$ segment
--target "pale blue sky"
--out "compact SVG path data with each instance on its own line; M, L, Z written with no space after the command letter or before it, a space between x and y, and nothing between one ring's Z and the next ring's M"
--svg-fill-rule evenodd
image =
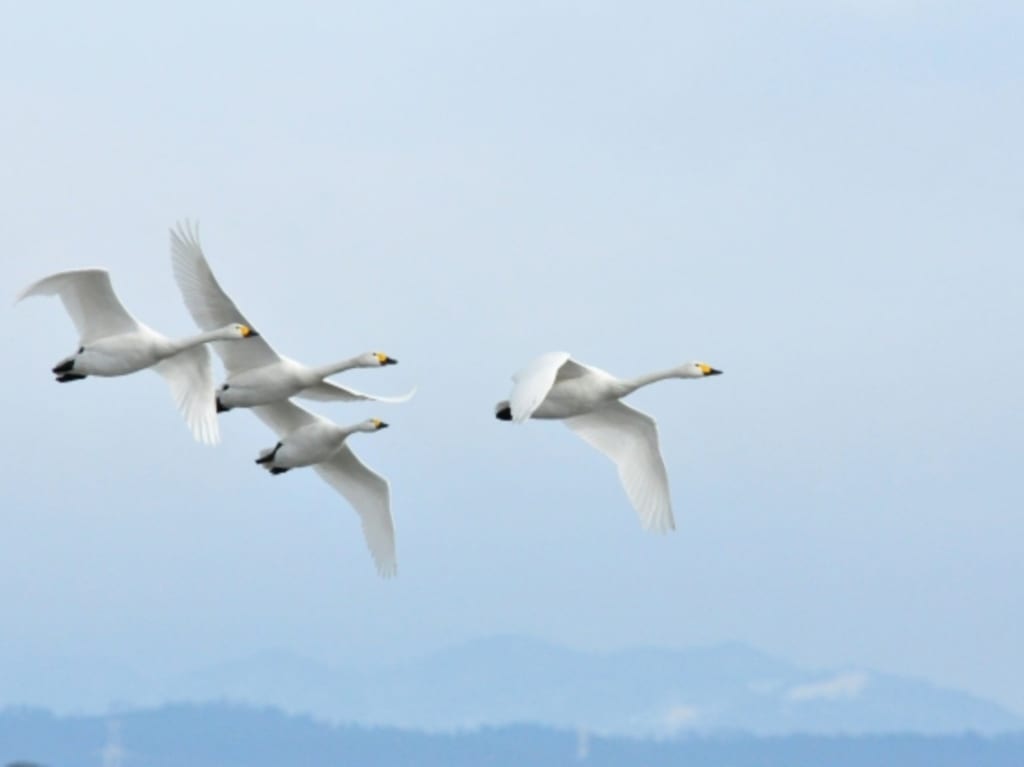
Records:
M1 329L8 406L0 505L2 670L72 657L106 659L143 672L185 668L277 647L335 662L385 662L471 637L515 631L586 648L740 640L804 664L872 666L966 689L1024 711L1024 518L1020 483L1024 212L1023 9L1018 2L740 2L713 4L564 2L317 5L289 3L287 9L180 2L159 11L124 3L17 8L0 24L0 138L6 148L0 212L6 295L52 270L103 264L130 310L168 335L193 332L171 277L166 230L178 218L199 218L205 250L222 282L278 350L313 364L379 348L402 360L398 367L344 376L356 386L386 394L420 387L406 407L316 406L341 423L378 414L394 427L352 445L392 482L401 575L390 583L377 579L351 510L310 472L267 478L251 461L275 437L244 411L226 415L220 448L194 445L156 375L55 386L47 370L76 345L74 330L57 302L36 299L11 309ZM680 530L667 538L643 534L605 460L556 423L500 424L490 415L515 370L538 353L558 348L625 376L699 357L727 371L709 382L669 382L638 394L632 403L658 416Z

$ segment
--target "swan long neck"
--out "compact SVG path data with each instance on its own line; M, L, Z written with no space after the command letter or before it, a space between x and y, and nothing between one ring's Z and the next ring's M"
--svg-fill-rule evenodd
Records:
M339 445L345 441L351 435L359 431L359 424L353 424L351 425L338 425L335 432L336 437Z
M219 329L177 339L170 339L170 345L175 353L181 352L196 346L207 343L212 341L223 340L222 330Z
M342 371L362 366L360 357L352 357L337 362L311 368L316 380L320 380Z
M366 422L360 422L358 423L342 426L338 426L338 430L336 433L340 439L339 440L339 444L343 443L351 435L361 432L373 431L373 428L368 428Z
M625 396L632 393L641 388L660 381L675 378L680 378L687 377L680 366L668 369L654 372L627 379L623 379L618 382L620 388L622 392L619 396Z

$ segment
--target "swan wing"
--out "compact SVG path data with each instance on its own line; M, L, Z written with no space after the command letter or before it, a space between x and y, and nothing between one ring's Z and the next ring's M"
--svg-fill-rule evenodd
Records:
M320 420L318 416L288 400L280 400L270 404L247 408L270 428L282 439L296 430Z
M196 440L209 444L216 444L220 440L210 353L204 343L189 348L157 363L152 368L165 379L171 390L172 397Z
M621 482L645 529L660 532L666 532L675 528L669 493L667 473L660 451L656 424L653 418L620 402L615 401L589 413L564 419L563 422L586 442L604 454L616 464Z
M536 358L512 377L512 393L509 397L509 406L512 410L512 420L518 422L527 420L538 409L559 376L579 376L587 369L571 360L567 351L550 351Z
M302 390L295 396L305 399L317 401L343 401L347 402L362 401L371 401L389 403L401 403L410 400L416 392L415 387L406 394L392 397L367 394L329 381L325 381Z
M240 323L252 327L250 323L220 286L213 274L203 253L196 230L187 225L180 224L170 232L172 263L175 278L187 308L198 326L206 332L234 323ZM261 335L246 339L245 344L234 341L216 341L212 343L230 375L272 364L280 360L279 356Z
M108 271L98 268L88 268L57 273L44 278L27 287L17 296L16 301L35 295L58 295L79 332L81 343L86 344L104 337L133 332L140 328L140 324L124 307L114 292Z
M360 516L364 537L381 577L391 577L397 573L394 526L390 510L390 490L388 481L363 464L347 445L343 445L331 458L314 466L317 473L350 503Z

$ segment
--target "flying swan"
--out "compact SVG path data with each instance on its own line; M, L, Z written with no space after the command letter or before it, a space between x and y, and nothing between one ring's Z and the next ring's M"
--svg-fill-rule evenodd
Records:
M105 377L122 376L150 367L164 377L171 389L172 397L196 439L212 445L219 440L209 352L204 345L211 342L228 344L257 335L244 323L230 322L197 335L181 339L170 339L139 322L126 310L114 292L108 271L97 267L56 273L33 283L17 295L16 302L30 296L59 296L78 331L80 338L78 350L52 368L57 381L64 383L83 379L90 375Z
M371 352L320 367L309 367L276 353L263 337L243 346L214 343L214 348L221 358L228 372L228 379L216 392L217 413L240 407L251 407L268 404L295 396L313 400L403 402L410 398L415 390L399 397L386 397L370 395L324 380L328 376L351 368L387 366L398 361L381 352ZM179 224L170 234L174 274L185 304L199 328L208 329L230 321L251 325L215 279L202 251L197 232L188 226Z
M722 373L704 362L689 362L677 367L625 380L619 379L600 369L575 361L566 352L551 352L538 357L515 375L510 399L496 404L496 417L500 420L522 422L529 418L561 420L586 442L616 463L621 482L645 529L664 533L675 528L669 493L667 473L659 448L656 424L653 418L621 402L622 398L651 383L672 378L701 378Z
M261 451L255 462L276 476L294 468L310 466L354 507L361 519L364 537L381 577L392 577L397 571L394 528L390 508L390 490L387 480L370 469L358 459L347 445L347 438L357 432L376 432L388 426L378 419L370 419L344 428L287 400L266 405L253 407L252 411L278 435L279 439L275 447Z

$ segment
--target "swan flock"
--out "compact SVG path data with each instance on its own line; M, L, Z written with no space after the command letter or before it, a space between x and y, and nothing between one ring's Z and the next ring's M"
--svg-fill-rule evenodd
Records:
M183 338L170 338L141 323L121 304L106 269L87 268L58 272L34 282L18 294L16 301L33 296L59 296L79 335L78 348L51 368L60 384L92 377L115 377L151 368L166 380L174 402L195 439L208 445L219 442L218 414L235 409L248 409L277 435L277 443L261 451L254 462L273 476L309 466L354 508L361 521L364 538L381 577L398 573L389 482L360 461L347 442L353 434L381 432L388 425L376 418L343 427L292 402L291 398L319 401L401 403L409 400L416 390L395 397L367 394L332 381L328 377L355 368L378 368L397 364L397 359L376 350L313 367L278 354L217 282L203 252L195 228L180 224L170 232L172 269L182 300L200 332ZM623 488L644 529L663 533L675 529L666 467L660 450L655 419L621 401L644 386L668 379L700 379L722 372L703 362L693 362L631 379L620 379L600 369L579 362L563 351L540 355L514 375L510 397L496 404L495 418L515 423L531 419L561 420L572 431L615 464ZM214 383L210 347L222 361L227 376L219 386Z

